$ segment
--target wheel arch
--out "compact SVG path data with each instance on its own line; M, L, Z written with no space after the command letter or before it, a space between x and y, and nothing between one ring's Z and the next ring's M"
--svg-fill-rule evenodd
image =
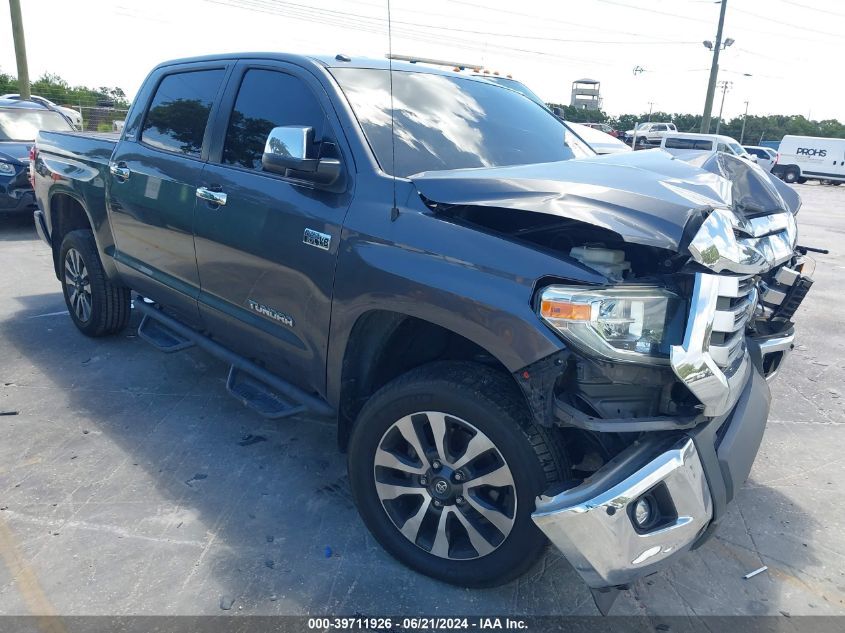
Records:
M53 254L54 271L58 279L60 273L59 254L64 237L71 231L82 229L91 230L93 234L102 265L108 277L112 279L117 278L117 270L111 257L104 257L106 249L113 246L110 228L104 217L102 222L96 222L84 198L74 191L62 188L51 192L49 199L49 212L50 238Z
M428 363L442 360L471 361L487 366L506 376L527 407L528 403L512 374L497 356L469 338L445 326L414 316L389 310L375 309L359 315L347 340L340 372L338 403L338 444L341 450L345 450L355 419L368 398L388 382L410 370Z

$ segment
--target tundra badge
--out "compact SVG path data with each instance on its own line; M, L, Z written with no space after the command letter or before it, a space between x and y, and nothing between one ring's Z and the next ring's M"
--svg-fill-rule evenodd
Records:
M331 240L331 236L327 234L319 232L309 228L304 229L303 241L304 243L324 250L329 250Z
M252 310L267 317L280 322L289 327L294 327L294 321L292 317L286 314L259 303L251 299L247 299L247 303Z

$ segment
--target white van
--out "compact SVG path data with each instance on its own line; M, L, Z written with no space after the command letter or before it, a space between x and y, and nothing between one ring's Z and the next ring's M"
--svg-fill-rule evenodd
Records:
M755 163L757 158L751 155L734 139L725 135L690 133L670 133L663 137L660 147L675 156L681 156L693 151L726 152Z
M786 135L779 145L777 161L771 172L789 183L802 183L809 179L813 179L837 183L845 181L845 139L835 138L826 138Z

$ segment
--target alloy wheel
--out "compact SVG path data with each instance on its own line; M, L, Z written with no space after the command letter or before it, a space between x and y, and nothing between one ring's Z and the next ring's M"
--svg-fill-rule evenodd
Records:
M514 526L517 508L516 488L510 468L499 450L483 432L466 421L442 412L425 411L405 416L391 425L381 438L374 459L375 487L383 508L399 531L410 541L425 551L442 558L463 560L483 557L493 552L504 542Z
M69 248L65 256L64 278L69 304L79 321L87 322L91 319L92 305L92 295L89 275L81 254L74 248Z

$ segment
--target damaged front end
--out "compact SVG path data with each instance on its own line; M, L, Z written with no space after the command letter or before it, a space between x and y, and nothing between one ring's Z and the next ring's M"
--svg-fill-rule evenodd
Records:
M608 278L601 287L550 277L538 281L535 308L540 319L563 338L565 349L515 373L538 423L560 426L573 453L571 479L539 497L533 519L582 576L605 612L617 590L705 541L748 475L763 436L771 396L767 382L779 371L795 337L792 318L811 285L813 264L797 241L798 196L788 187L743 160L723 154L702 156L696 164L683 163L659 151L579 162L562 184L552 185L552 167L529 175L517 168L485 184L482 169L460 196L448 196L441 178L433 175L438 187L418 187L437 214L561 253ZM540 214L512 214L516 209Z

